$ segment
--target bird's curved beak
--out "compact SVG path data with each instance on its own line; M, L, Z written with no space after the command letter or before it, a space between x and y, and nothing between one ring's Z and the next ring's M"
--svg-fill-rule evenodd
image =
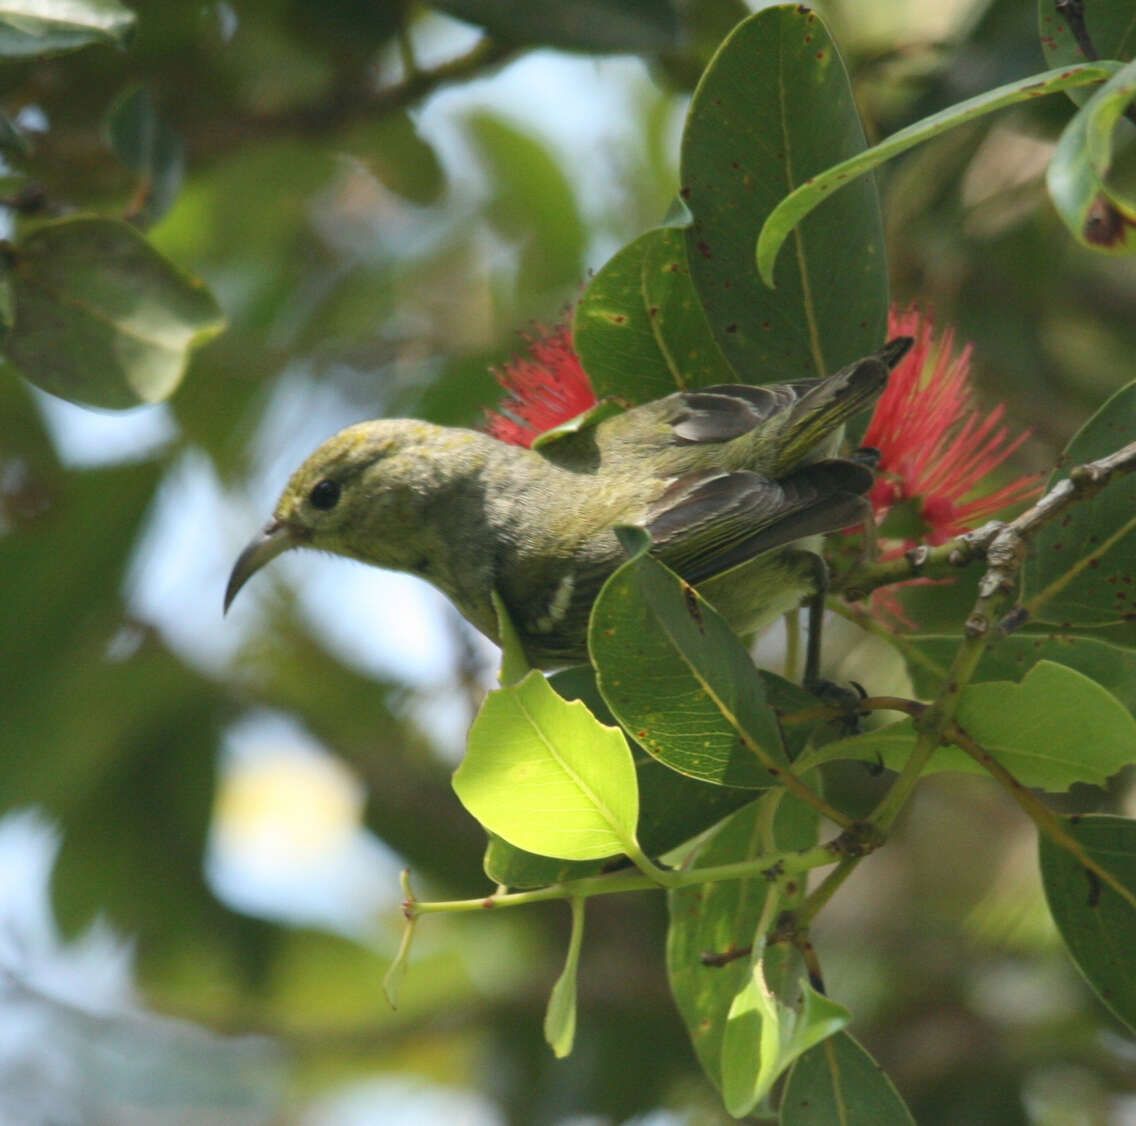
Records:
M226 612L239 591L254 574L277 556L302 542L301 538L291 526L275 519L264 527L239 555L230 575L224 596L224 612Z

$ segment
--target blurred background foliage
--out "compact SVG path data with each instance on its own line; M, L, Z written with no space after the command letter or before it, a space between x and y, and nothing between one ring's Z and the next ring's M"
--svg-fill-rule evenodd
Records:
M570 3L247 0L183 4L138 0L131 44L2 62L0 103L28 150L2 167L2 217L9 234L44 217L87 211L139 221L158 250L209 285L229 328L198 351L170 403L113 416L83 411L31 389L10 370L0 380L0 798L3 810L42 809L62 835L50 893L58 927L5 967L13 980L102 918L133 941L133 979L147 1008L265 1048L232 1104L217 1081L236 1057L219 1045L206 1080L124 1085L122 1104L198 1115L177 1122L713 1123L725 1120L695 1061L664 983L662 895L599 899L588 914L576 1054L558 1063L540 1039L540 1018L568 933L563 905L422 925L399 1011L389 1011L379 985L398 940L398 867L429 897L479 894L483 837L448 785L465 730L496 658L430 590L338 560L286 558L223 621L220 598L231 559L263 519L291 467L341 424L394 413L474 426L497 397L491 370L521 348L532 323L554 324L609 254L663 217L677 187L677 138L690 88L719 38L748 7L737 0L578 0ZM816 928L829 986L856 1014L855 1032L897 1082L921 1124L1136 1122L1134 1050L1061 953L1039 895L1030 829L1000 792L968 776L924 781L894 845L865 863ZM917 301L974 343L975 375L987 403L1006 400L1015 424L1033 431L1018 468L1041 470L1105 394L1130 379L1136 346L1136 266L1082 250L1064 233L1043 192L1044 159L1073 106L1059 95L956 131L886 167L880 176L895 300ZM833 0L819 5L845 54L870 141L957 100L1045 67L1030 0ZM50 994L65 1027L80 1026L97 1005L88 974ZM840 804L868 808L878 783L853 763L832 774ZM134 113L161 135L159 168L120 140ZM837 648L845 673L875 659L861 637L845 626ZM33 864L0 869L8 914ZM3 992L0 1021L15 1027L27 1014ZM1133 804L1122 778L1101 808Z

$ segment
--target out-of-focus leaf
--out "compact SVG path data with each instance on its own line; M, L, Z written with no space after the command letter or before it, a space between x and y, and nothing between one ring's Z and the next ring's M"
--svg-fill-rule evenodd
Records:
M19 246L9 249L7 265L15 299L15 321L3 342L4 355L32 382L50 392L80 404L121 409L169 397L182 377L191 350L223 330L225 320L208 290L165 259L131 226L105 219L82 217L51 222L33 231Z
M12 283L10 276L0 274L0 342L7 333L15 321L15 301Z
M0 0L0 57L15 58L61 52L99 42L125 47L133 33L135 18L134 13L115 0Z
M22 156L26 155L30 150L30 146L25 136L16 126L9 116L4 113L0 113L0 149Z
M106 641L106 623L120 616L119 592L135 538L151 502L160 477L160 466L147 464L83 472L63 472L42 462L46 452L32 446L11 451L31 476L26 486L35 492L24 501L17 495L10 497L20 518L4 538L0 561L0 586L14 595L0 600L0 628L9 675L0 679L0 695L9 697L3 709L6 742L27 752L13 750L0 758L4 771L28 771L26 778L10 774L0 791L12 795L26 792L26 786L62 783L64 771L45 771L38 780L34 746L41 737L81 757L82 733L92 734L90 718L84 719L80 708L58 709L49 685L64 659L81 665L91 660ZM34 418L22 418L19 405L6 405L5 418L26 425L29 434L35 431ZM93 641L87 644L87 627L97 624ZM49 678L37 684L36 675Z
M435 202L445 187L445 173L433 146L421 136L411 115L404 111L385 114L362 130L354 131L348 139L349 151L360 156L386 187L409 201L423 205Z
M1132 232L1136 224L1136 200L1113 188L1107 181L1114 157L1113 135L1116 126L1136 96L1136 63L1135 59L1113 75L1084 105L1065 129L1052 156L1047 173L1048 190L1060 217L1076 239L1088 248L1104 253L1129 255L1136 251L1136 239Z
M771 883L761 875L750 879L725 881L680 889L668 893L670 923L667 942L667 966L671 989L701 1065L715 1085L721 1085L721 1051L727 1012L750 971L747 954ZM767 845L763 843L763 821L768 815L764 799L736 812L699 849L692 865L697 868L756 858ZM800 850L816 843L817 813L787 795L781 799L773 819L771 847ZM800 961L794 953L782 976L795 991ZM736 953L742 955L722 961L721 956Z
M773 292L761 282L754 260L754 247L765 218L785 195L835 162L861 153L866 143L843 62L820 17L807 7L787 4L761 10L738 26L725 40L701 79L689 111L682 144L681 195L693 218L685 233L691 273L718 344L746 383L826 375L878 347L884 335L887 309L887 270L880 208L873 181L860 181L795 231L796 253L782 262Z
M490 693L471 728L467 752L453 779L454 789L468 810L488 829L520 848L549 856L580 861L610 856L632 849L639 805L631 753L620 730L601 725L580 701L569 702L557 695L543 675L533 670L520 683Z
M650 230L615 254L592 280L576 308L573 329L573 342L598 397L612 396L629 403L645 402L681 389L733 382L738 379L714 338L691 280L683 231L670 227Z
M478 856L484 839L480 827L465 814L451 787L452 767L432 754L431 743L397 707L398 690L337 660L312 637L291 601L281 598L263 640L248 649L239 665L248 678L242 689L251 703L302 716L305 726L326 748L342 757L361 779L371 796L366 809L366 824L403 857L416 873L430 878L457 893L466 891L482 875Z
M1040 840L1040 865L1046 897L1055 922L1077 966L1097 994L1119 1019L1136 1032L1136 909L1095 874L1083 868L1072 854L1042 834ZM1100 865L1116 877L1122 885L1136 893L1136 821L1109 815L1063 818L1064 827Z
M0 679L0 713L4 715L0 775L0 807L39 805L59 821L65 836L54 889L61 922L70 931L102 913L138 938L143 969L195 947L198 954L240 961L247 943L258 944L261 928L222 909L205 887L201 862L213 794L214 759L220 730L232 707L212 681L186 667L141 627L123 620L121 588L128 561L160 476L160 465L145 464L68 473L28 467L42 507L8 529L0 557L0 582L16 596L0 600L0 633L4 638L6 676Z
M1059 624L1062 629L1136 621L1136 487L1136 477L1119 476L1093 498L1072 508L1060 519L1042 528L1023 570L1023 600L1034 618ZM1063 452L1062 467L1046 483L1050 489L1072 468L1120 449L1136 436L1136 383L1131 383L1112 396L1085 424Z
M153 223L163 216L172 204L180 188L184 171L184 156L181 138L157 112L151 92L146 87L135 86L119 97L109 111L105 126L109 143L125 165L141 179L139 199L130 218L139 218L146 224Z
M603 697L623 727L645 750L673 769L697 779L733 786L764 788L776 783L776 776L763 762L774 767L787 764L778 718L765 697L764 685L745 647L722 617L691 587L646 553L650 538L640 531L635 534L635 554L607 580L593 608L589 630L589 650Z
M682 28L681 40L678 49L664 53L659 57L657 69L663 72L670 82L683 89L693 89L717 47L734 26L750 14L750 9L743 0L680 0L678 7Z
M497 38L509 43L546 45L595 52L657 52L671 47L677 39L678 23L672 0L562 0L554 4L535 4L525 0L441 0L436 6L459 18L483 27Z
M957 713L958 724L1024 785L1061 793L1077 782L1100 785L1132 760L1136 741L1136 720L1115 697L1094 681L1068 667L1048 661L1038 661L1019 684L997 681L969 685L963 690ZM915 745L915 731L909 719L879 730L828 744L805 754L798 764L800 770L843 758L880 760L891 769L900 769ZM942 771L983 772L981 765L959 748L947 746L937 750L928 767L928 773Z
M774 282L774 266L785 238L820 204L846 185L892 158L948 130L1005 107L1056 92L1091 85L1098 85L1114 72L1115 64L1101 63L1050 71L1002 86L961 102L898 131L879 144L839 163L828 166L795 187L769 215L761 229L757 244L757 263L763 277L769 285Z
M841 1031L803 1054L793 1066L782 1094L779 1120L780 1126L827 1126L838 1122L845 1126L915 1126L915 1120L892 1082L875 1061L849 1033Z
M519 245L520 256L518 291L536 298L577 283L582 275L585 238L583 225L572 186L559 164L540 140L496 115L478 111L465 118L471 142L489 172L495 194L487 213L501 234Z

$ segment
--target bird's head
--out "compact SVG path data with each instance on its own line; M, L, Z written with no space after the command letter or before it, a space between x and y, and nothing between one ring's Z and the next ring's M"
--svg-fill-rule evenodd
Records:
M249 578L277 556L294 547L310 547L352 557L381 567L414 570L421 551L418 529L423 506L451 465L466 460L461 455L479 436L413 420L382 420L362 423L344 429L325 442L296 470L280 497L271 520L240 554L229 577L224 604L226 610Z

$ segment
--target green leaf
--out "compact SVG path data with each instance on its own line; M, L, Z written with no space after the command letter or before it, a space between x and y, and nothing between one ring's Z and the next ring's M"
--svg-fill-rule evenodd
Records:
M669 0L561 0L554 4L512 0L442 0L436 6L468 22L484 27L496 38L509 43L546 45L591 52L651 52L664 50L674 45L678 36L678 24L674 4Z
M606 858L583 861L563 860L541 855L517 847L490 832L483 858L483 871L494 884L515 889L528 889L542 887L599 874L612 862Z
M734 999L728 1014L722 1049L722 1091L726 1108L734 1117L743 1117L768 1095L774 1083L796 1058L851 1023L851 1012L817 992L805 982L803 1003L799 1011L781 1002L766 985L762 962L753 965L746 982Z
M1095 681L1111 693L1132 712L1136 712L1136 651L1093 638L1061 634L1047 636L1018 633L995 640L985 651L976 672L975 681L996 680L1017 680L1041 660L1068 666ZM941 687L959 644L958 637L904 637L904 652L909 655L908 665L916 693L921 699L933 696Z
M738 377L714 339L691 278L683 232L670 226L648 231L614 255L591 281L576 309L573 328L574 346L598 396L612 396L632 404L649 401L681 389L738 381Z
M719 614L694 589L645 552L650 540L642 531L627 530L636 553L608 579L594 605L589 628L589 649L601 694L620 723L646 751L680 773L724 785L761 788L777 783L776 770L787 763L777 716L766 700L764 684L744 646Z
M566 421L541 433L533 440L532 449L545 450L555 443L590 429L605 419L623 412L624 407L608 398L598 402L586 410Z
M680 193L694 219L686 231L687 252L694 283L718 343L744 381L756 383L828 374L877 348L885 333L887 306L887 269L880 208L874 183L863 180L795 233L795 253L781 265L775 292L764 287L755 267L754 249L761 226L779 200L832 163L860 154L866 143L843 62L819 15L804 6L788 4L761 10L742 23L726 39L702 77L690 108L682 144Z
M1060 519L1042 528L1023 570L1023 601L1035 619L1061 624L1061 629L1136 621L1136 480L1133 476L1120 476L1089 501L1077 504ZM1074 437L1062 456L1062 468L1051 477L1046 488L1052 488L1071 468L1114 452L1132 440L1136 430L1136 381L1119 390L1097 411Z
M184 171L183 146L180 137L157 112L151 93L146 87L135 86L119 97L109 111L106 121L106 130L108 142L125 165L143 180L143 200L136 215L149 225L160 218L171 206L180 188Z
M621 732L596 721L582 702L565 702L538 671L532 671L519 683L490 693L471 727L466 757L454 775L453 786L463 804L487 829L518 847L543 855L573 860L597 859L636 849L634 834L639 808L631 753Z
M761 961L752 964L741 989L734 998L728 1011L722 1046L722 1091L724 1104L730 1114L739 1118L747 1115L768 1091L779 1074L777 1067L783 1044L782 1013L788 1026L790 1009L780 1007L766 985Z
M771 882L758 876L748 879L726 881L674 890L668 893L669 925L667 944L667 968L671 989L702 1068L715 1084L721 1084L721 1051L727 1012L749 973L749 959L745 952L754 936ZM811 847L817 840L817 815L812 809L790 797L772 793L734 813L697 852L692 867L703 868L757 857L765 848L800 849ZM780 946L767 951L766 962L779 953L784 957L783 977L795 985L799 977L800 957ZM717 964L707 964L703 955L721 956L741 951L743 956ZM777 800L769 841L763 841L771 801Z
M1025 785L1061 793L1077 782L1101 785L1132 760L1136 742L1136 721L1120 702L1096 682L1066 666L1043 660L1033 665L1019 685L1000 681L969 685L961 695L956 718L962 728ZM879 730L826 745L802 756L796 767L801 770L838 759L882 760L889 769L900 769L915 744L915 730L908 719ZM982 772L982 767L958 747L948 746L937 749L926 772Z
M659 857L704 831L753 798L753 791L704 783L675 772L640 750L634 755L639 797L638 842L648 857ZM537 887L599 873L609 862L602 860L573 862L553 859L520 850L497 837L491 836L484 859L485 872L493 882L516 888ZM553 688L567 700L581 699L601 723L616 724L596 687L594 669L588 664L554 672L548 679ZM786 697L786 710L799 710L790 700ZM801 692L791 684L789 690Z
M530 671L531 666L524 652L523 646L507 608L497 591L493 590L491 594L491 601L495 611L502 652L501 666L499 672L499 682L503 687L518 683Z
M657 858L691 839L754 798L753 790L708 784L682 775L640 751L635 762L640 806L637 837L644 853L651 858ZM514 888L538 887L600 873L611 863L607 860L565 861L538 855L519 849L491 835L484 858L485 873L493 882Z
M183 376L192 349L221 332L225 320L212 297L202 284L170 264L130 225L105 219L82 217L51 222L34 230L22 243L9 251L9 271L15 302L15 322L3 342L4 354L31 382L52 393L81 404L115 409L160 401L171 394Z
M134 14L115 0L0 0L0 57L22 57L66 51L97 42L125 46L131 37L135 21Z
M1105 182L1113 162L1113 135L1116 125L1136 96L1136 61L1132 61L1115 73L1080 109L1064 130L1050 161L1047 173L1047 187L1058 214L1075 238L1083 245L1100 252L1114 254L1130 254L1136 251L1136 237L1131 233L1136 221L1136 201L1121 194Z
M1136 1032L1136 910L1115 891L1081 866L1074 856L1042 834L1040 841L1040 866L1046 897L1057 927L1077 966L1104 1003L1121 1020ZM1063 818L1064 827L1104 869L1115 875L1123 886L1136 891L1136 821L1107 814Z
M545 1014L543 1029L546 1042L551 1046L556 1058L565 1058L571 1053L576 1026L577 978L584 924L586 899L577 897L570 899L572 923L569 947L564 968L553 987Z
M845 1126L915 1126L915 1120L892 1082L868 1053L849 1033L841 1031L801 1055L792 1067L781 1098L779 1126L830 1126L833 1122Z
M757 240L757 265L766 284L773 284L774 268L780 250L787 236L821 203L861 176L896 156L948 130L1005 107L1056 92L1101 83L1116 71L1116 63L1101 62L1049 71L1010 83L958 103L898 131L879 144L846 160L829 166L792 190L769 214Z

